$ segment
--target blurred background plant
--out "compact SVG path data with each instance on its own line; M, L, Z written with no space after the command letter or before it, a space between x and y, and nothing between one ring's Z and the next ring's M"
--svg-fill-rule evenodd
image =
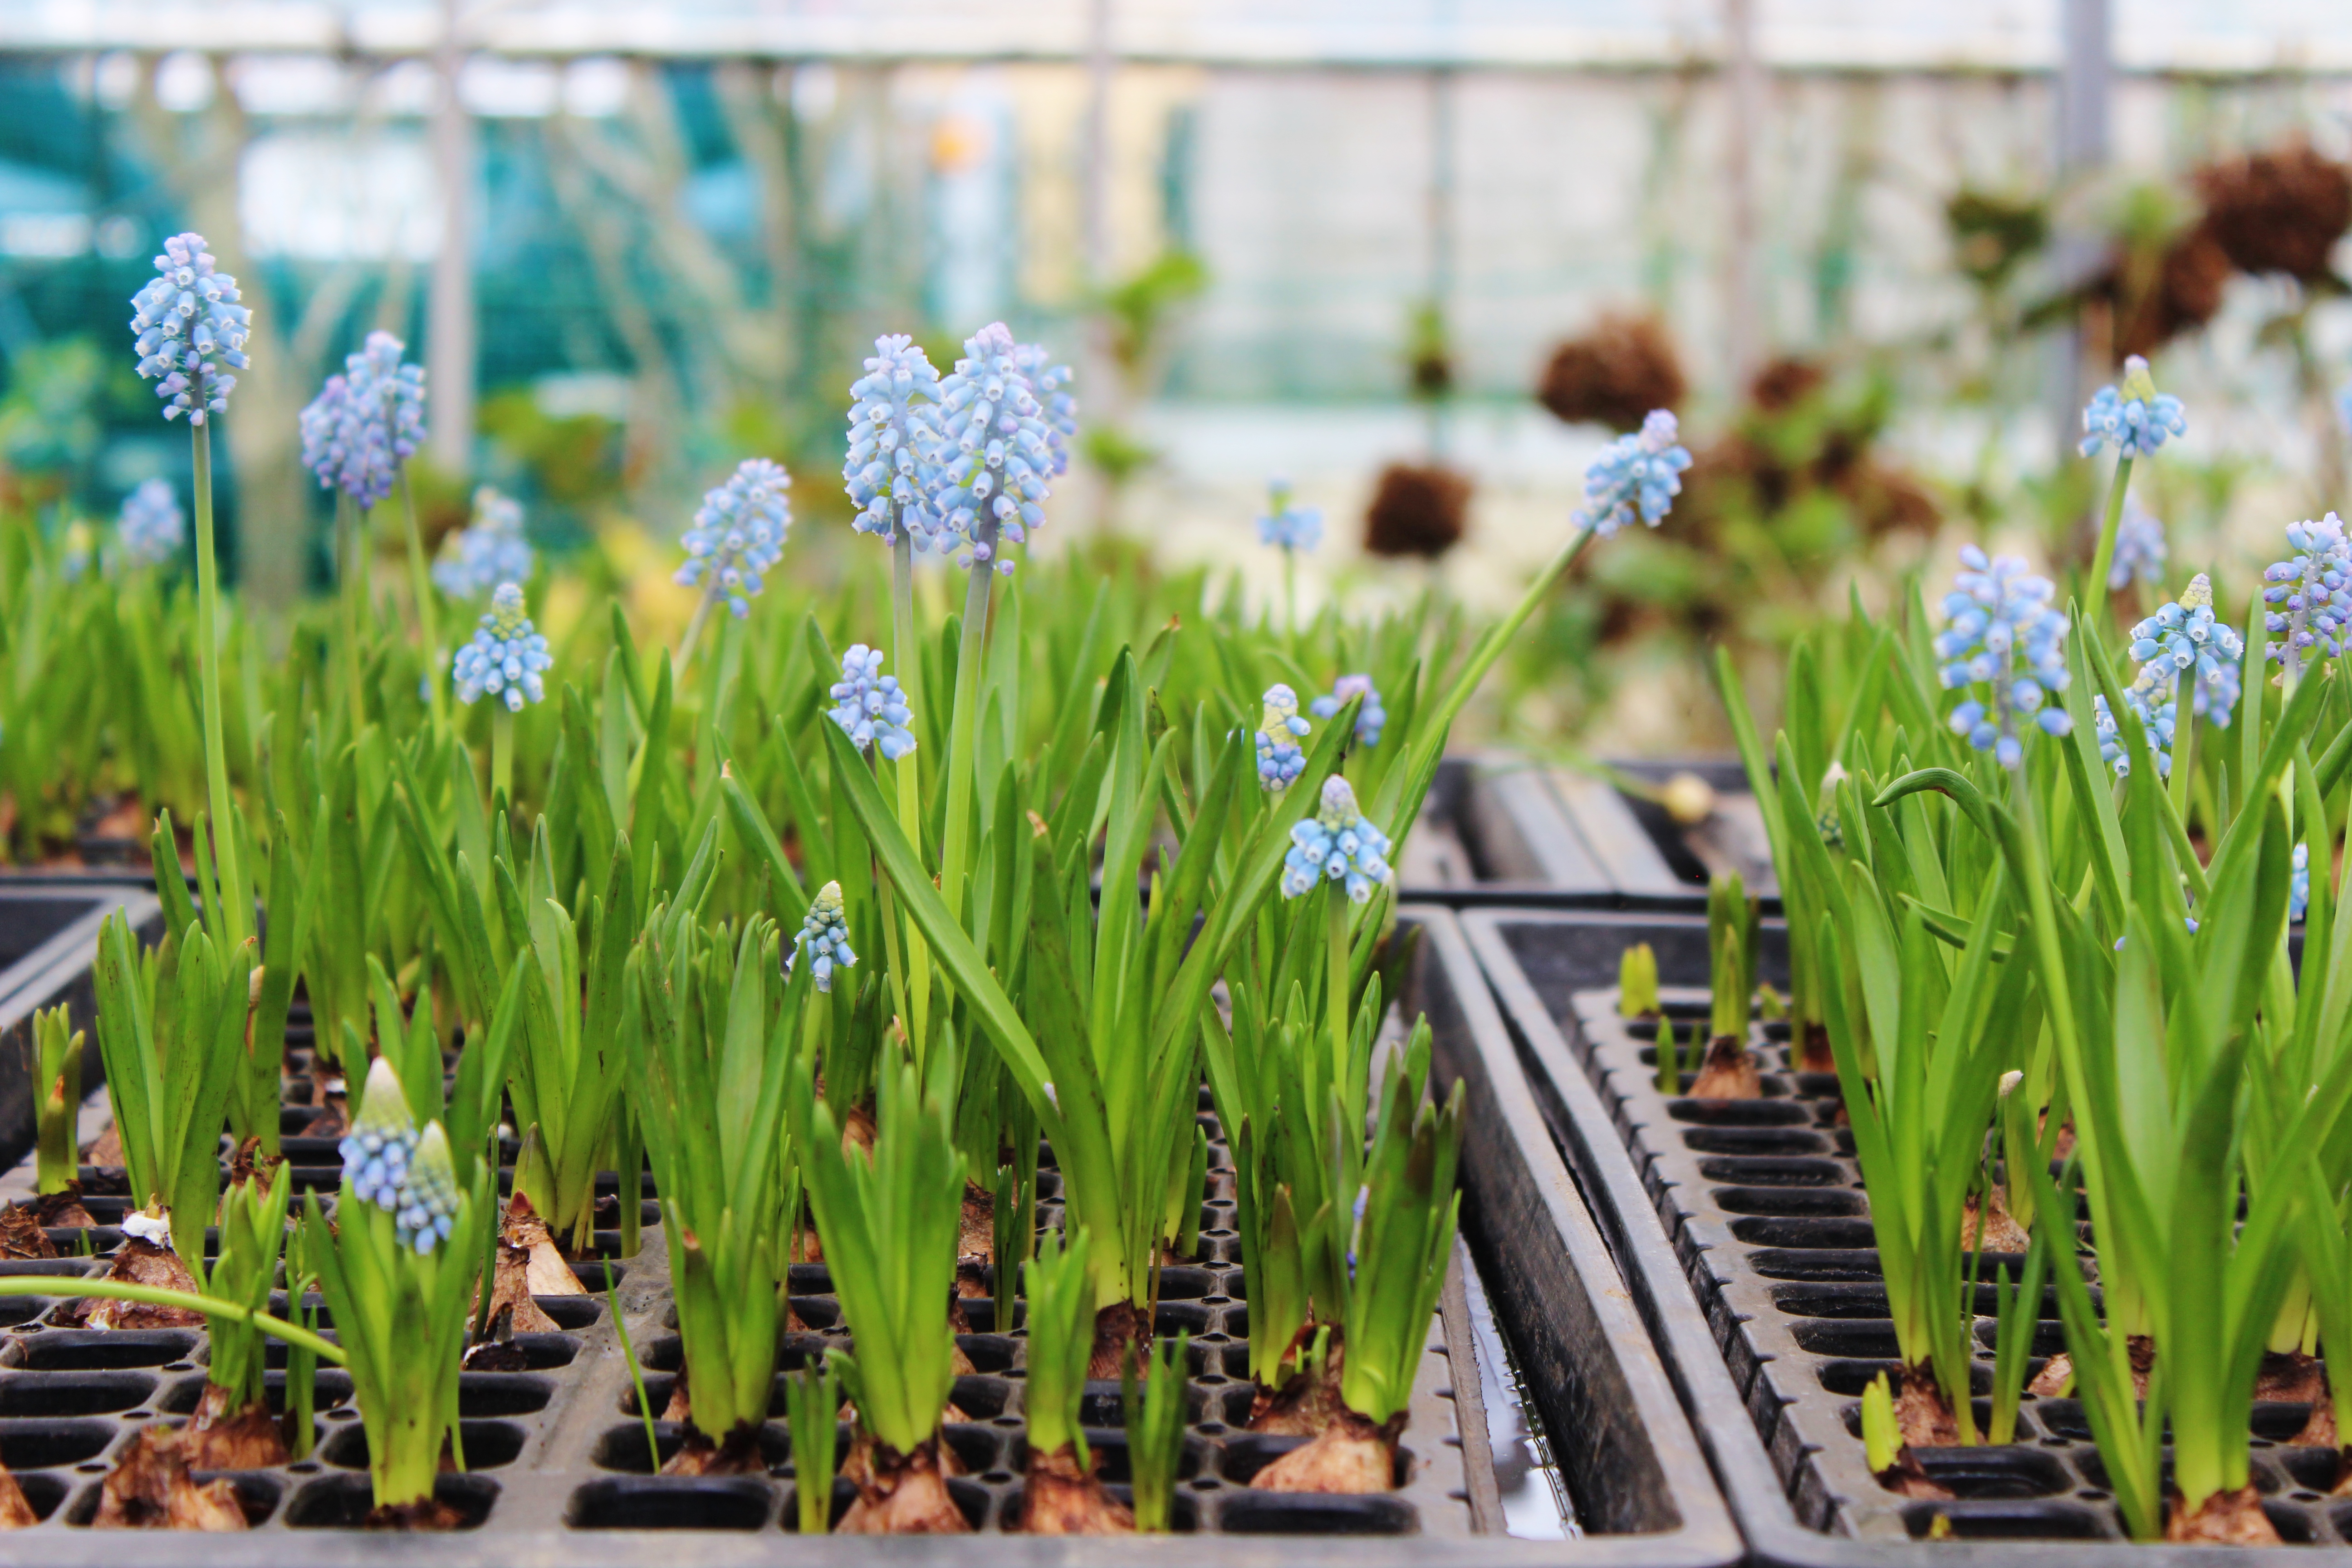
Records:
M1662 751L1722 744L1691 648L1726 637L1768 706L1789 638L1852 593L1876 607L1962 533L2063 566L2088 559L2092 481L2064 426L2124 353L2147 353L2200 412L2181 453L2134 489L2168 533L2175 570L2251 568L2279 521L2343 504L2352 311L2337 259L2352 212L2335 75L2217 42L2256 27L2213 0L2115 20L2136 38L2088 154L2053 138L2061 79L1981 68L2057 47L2031 18L1982 25L1920 6L1895 57L1826 22L1801 66L1780 60L1773 27L1811 26L1818 0L1781 0L1743 43L1730 7L1635 23L1606 62L1568 31L1496 43L1477 7L1409 6L1377 72L1336 0L1284 0L1187 29L1129 0L1102 5L1098 38L1043 17L974 10L960 44L916 35L901 0L873 0L824 29L794 12L729 34L716 7L673 6L651 24L592 0L571 53L514 50L541 0L448 7L437 53L303 53L264 24L309 0L234 0L205 22L160 26L132 48L24 14L0 23L0 528L36 539L0 569L68 562L143 479L187 489L187 459L101 353L162 235L200 226L257 303L258 351L217 458L226 567L268 620L328 580L329 508L294 466L293 409L371 327L417 344L433 384L435 443L412 467L426 549L467 524L478 484L519 500L562 624L571 603L619 588L650 627L682 625L691 601L656 574L701 492L747 454L772 455L801 478L788 573L819 594L845 582L840 467L838 401L876 331L907 322L942 367L973 321L1072 346L1085 421L1043 545L1129 572L1207 568L1218 592L1273 610L1284 578L1250 528L1269 472L1331 519L1329 546L1298 565L1301 608L1403 605L1423 592L1497 611L1563 537L1587 460L1654 407L1676 411L1696 461L1668 525L1594 557L1528 628L1464 733ZM2315 6L2293 18L2304 62L2348 25ZM1752 100L1731 91L1743 47L1773 62Z

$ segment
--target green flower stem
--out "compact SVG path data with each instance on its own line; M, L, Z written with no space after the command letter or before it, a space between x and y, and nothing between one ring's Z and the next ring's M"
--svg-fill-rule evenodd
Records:
M343 1366L348 1363L343 1349L310 1330L233 1302L194 1293L114 1280L57 1277L0 1276L0 1297L19 1296L111 1299L182 1309L250 1324L292 1346L308 1352L331 1365Z
M404 463L397 471L396 485L404 519L409 568L433 715L436 725L446 725L449 721L448 690L432 587L408 472Z
M677 672L682 676L690 659L718 595L718 581L714 573L710 585L698 605L681 640L675 662Z
M2109 597L2106 584L2113 560L2117 531L2134 459L2128 455L2118 456L2086 591L2090 601L2105 606Z
M920 685L922 661L913 605L910 537L902 519L892 543L892 586L893 654L898 664L898 679L910 710L922 712ZM919 1064L923 1060L929 1005L929 956L927 943L910 919L904 923L900 937L906 949L907 985L912 996L901 999L901 1016L908 1020ZM893 764L897 775L898 816L903 831L919 853L923 837L919 756L910 755ZM891 930L899 930L894 910L885 907L885 921ZM895 973L898 960L895 952L891 955Z
M1286 547L1283 552L1283 574L1286 626L1295 646L1298 629L1296 577L1296 551Z
M514 714L501 703L494 708L492 715L492 803L495 807L510 806L513 752Z
M975 765L977 719L975 714L994 569L982 563L971 568L961 634L951 720L946 809L940 889L950 914L961 923L964 917L962 885L969 847L969 826Z
M1331 1083L1345 1083L1349 1068L1352 1014L1350 992L1349 910L1344 882L1327 880L1328 955L1328 1005L1331 1050Z
M1526 592L1506 618L1483 635L1406 758L1406 766L1390 775L1397 782L1384 786L1382 794L1401 784L1406 793L1392 812L1383 799L1381 815L1396 827L1399 840L1418 815L1446 744L1451 727L1486 675L1536 609L1596 536L1591 529L1581 527L1529 584Z
M234 800L228 782L223 731L219 661L219 590L212 498L210 425L193 426L194 479L198 589L197 648L210 818L222 898L219 914L228 947L238 947L251 933L251 916Z
M348 495L338 489L336 500L340 615L343 656L343 669L350 725L349 738L355 742L365 725L362 650L360 646L362 610L365 590L361 555L364 548L365 518Z

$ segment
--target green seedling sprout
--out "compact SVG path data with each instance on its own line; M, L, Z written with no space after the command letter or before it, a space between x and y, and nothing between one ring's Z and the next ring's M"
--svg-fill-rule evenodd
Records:
M783 1177L785 1100L803 1028L814 1025L807 965L789 982L778 981L779 939L772 922L756 916L730 941L723 927L714 939L698 928L691 907L660 908L626 961L624 1041L661 1203L686 1359L692 1436L673 1465L692 1474L761 1467L756 1438L769 1405L785 1308L793 1207Z
M939 1429L953 1383L954 1336L949 1320L964 1178L941 1086L925 1087L908 1058L885 1064L877 1076L877 1133L871 1153L845 1150L839 1122L815 1094L807 1061L794 1064L795 1084L786 1098L793 1140L837 1299L856 1346L856 1357L841 1356L838 1368L867 1440L862 1470L898 1477L896 1488L861 1496L849 1528L963 1530L962 1516L946 1492L939 1448Z
M1657 1016L1655 1033L1656 1087L1661 1093L1670 1096L1680 1096L1683 1088L1680 1054L1675 1037L1673 1019L1661 1012Z
M1189 1354L1189 1332L1180 1332L1172 1342L1162 1338L1147 1350L1144 1381L1139 1390L1132 1360L1122 1370L1122 1406L1127 1428L1135 1529L1141 1532L1162 1533L1171 1529L1172 1500L1182 1458L1185 1415L1185 1373Z
M303 1256L319 1273L322 1296L335 1323L366 1434L375 1508L412 1518L435 1515L434 1485L445 1448L457 1440L459 1375L473 1300L495 1211L493 1173L487 1162L466 1155L471 1173L462 1186L447 1134L440 1121L417 1130L394 1066L380 1057L370 1068L362 1107L348 1138L335 1226L331 1228L314 1193L305 1194Z
M210 1345L206 1384L189 1429L200 1447L189 1462L195 1468L240 1468L279 1462L285 1449L274 1421L268 1416L264 1384L263 1332L253 1318L268 1307L286 1233L291 1170L279 1161L266 1186L257 1177L232 1184L221 1202L218 1256L207 1268L199 1256L192 1267L205 1295L242 1306L246 1315L211 1314L206 1321Z
M34 1013L28 1030L27 1047L35 1091L37 1131L37 1192L44 1196L79 1191L79 1149L77 1138L81 1100L83 1032L69 1030L68 1008L63 1005Z
M630 1376L635 1399L647 1442L648 1468L657 1468L660 1462L660 1447L657 1429L646 1381L617 1299L617 1286L609 1273L606 1283L607 1310Z
M1049 1234L1026 1268L1028 1358L1024 1410L1027 1422L1028 1461L1024 1528L1031 1532L1053 1534L1122 1532L1133 1529L1132 1514L1102 1489L1079 1417L1095 1341L1095 1310L1087 1260L1090 1237L1082 1230L1065 1246L1059 1230Z
M1654 951L1647 942L1629 945L1621 954L1619 1015L1631 1021L1662 1016L1658 973Z
M127 919L119 911L108 916L100 931L96 982L100 1052L132 1195L150 1220L168 1220L170 1239L181 1258L201 1258L205 1233L215 1209L219 1187L218 1143L244 1045L252 952L250 940L225 952L195 920L153 950L142 951Z
M804 1535L824 1534L831 1529L833 1490L837 1468L838 1415L842 1401L840 1380L829 1358L814 1358L786 1378L785 1385L799 1532Z
M1756 1064L1748 1047L1755 976L1756 909L1736 874L1717 874L1710 884L1708 898L1708 937L1711 992L1709 1034L1692 1093L1700 1098L1753 1098L1760 1092Z
M1883 1371L1865 1386L1861 1400L1862 1434L1867 1465L1874 1474L1883 1475L1898 1465L1905 1445L1897 1425L1889 1381Z

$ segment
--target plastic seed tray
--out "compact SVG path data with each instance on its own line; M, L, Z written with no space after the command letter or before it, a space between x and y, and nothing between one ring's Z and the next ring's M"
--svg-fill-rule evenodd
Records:
M304 1461L232 1476L253 1531L202 1542L206 1564L317 1563L414 1555L458 1563L771 1561L780 1551L827 1561L889 1552L964 1560L1096 1563L1192 1548L1171 1540L1045 1541L1018 1534L1023 1504L1024 1336L1020 1322L996 1323L991 1300L964 1302L971 1331L958 1339L974 1371L957 1380L945 1440L961 1469L950 1490L986 1544L797 1536L796 1479L780 1385L761 1438L765 1475L685 1479L656 1474L684 1433L656 1420L654 1454L604 1289L611 1282L656 1415L667 1403L682 1354L648 1176L643 1183L644 1250L620 1260L618 1231L598 1231L599 1258L574 1267L593 1295L542 1298L560 1331L518 1337L523 1370L464 1373L460 1399L466 1472L444 1472L439 1491L466 1521L455 1534L406 1537L359 1531L369 1503L364 1437L342 1373L326 1367L318 1378L319 1446ZM1197 1260L1163 1269L1156 1331L1192 1334L1188 1425L1173 1518L1178 1535L1223 1535L1220 1560L1294 1563L1425 1561L1436 1550L1472 1563L1618 1563L1696 1568L1738 1559L1737 1535L1704 1474L1612 1497L1618 1475L1591 1463L1571 1478L1594 1534L1563 1542L1518 1542L1490 1533L1499 1514L1460 1279L1432 1326L1392 1492L1364 1498L1263 1493L1249 1482L1273 1458L1303 1440L1247 1433L1246 1312L1222 1134L1203 1097L1213 1170ZM202 1330L94 1332L61 1323L62 1306L29 1299L0 1304L0 1450L43 1522L7 1538L12 1563L121 1563L121 1538L89 1530L103 1475L140 1426L184 1418L202 1392L205 1347ZM332 1137L307 1135L314 1090L299 1013L290 1039L284 1144L299 1187L331 1191L341 1178ZM782 1345L782 1372L848 1340L822 1264L794 1266L789 1289L802 1326ZM1128 1468L1117 1384L1090 1384L1083 1417L1107 1481L1123 1496ZM1630 1340L1592 1336L1579 1352L1608 1368L1636 1361L1685 1452L1696 1453L1636 1326ZM99 1274L127 1200L92 1194L91 1257L0 1265L8 1271ZM1618 1412L1594 1426L1590 1450L1617 1464L1637 1452L1662 1473L1640 1412ZM1433 989L1443 1001L1467 959L1447 916L1448 922L1455 967ZM85 1140L106 1123L102 1091L84 1108ZM1051 1215L1058 1191L1051 1166L1041 1173L1041 1211ZM1604 1393L1622 1370L1597 1378L1570 1365L1564 1374ZM170 1535L142 1546L171 1559L184 1538ZM1508 1268L1487 1288L1499 1304L1511 1297ZM854 1493L835 1481L831 1506L837 1520ZM85 1232L52 1231L62 1249L82 1246ZM1585 1216L1589 1259L1605 1258ZM272 1401L283 1401L283 1371L270 1375ZM30 1171L19 1166L6 1185L26 1190Z
M1464 921L1534 1075L1544 1114L1603 1216L1610 1238L1758 1558L1773 1563L1971 1563L2139 1562L2153 1552L2189 1562L2242 1561L2243 1550L2128 1544L2079 1402L2026 1395L2014 1444L1921 1450L1922 1468L1953 1500L1906 1500L1870 1474L1859 1437L1859 1394L1873 1378L1897 1366L1897 1348L1850 1134L1841 1124L1835 1076L1790 1071L1783 1026L1759 1026L1751 1043L1764 1068L1761 1099L1703 1101L1657 1089L1654 1028L1616 1016L1615 956L1628 942L1650 941L1667 980L1705 979L1705 920L1480 912ZM2287 1444L2309 1413L2300 1403L2256 1405L2252 1476L2283 1540L2352 1553L2352 1499L2335 1498L2336 1454ZM1977 1299L1976 1416L1989 1419L1996 1265L2020 1270L2023 1258L1987 1255ZM1662 997L1685 1045L1706 1016L1704 989L1668 984ZM2034 1369L2063 1344L2052 1292L2033 1342ZM1785 969L1785 951L1767 942L1765 978Z

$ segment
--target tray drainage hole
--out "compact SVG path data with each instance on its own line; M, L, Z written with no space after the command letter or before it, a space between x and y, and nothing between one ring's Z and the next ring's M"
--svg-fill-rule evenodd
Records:
M153 1414L151 1410L134 1409L124 1413L121 1418L127 1421L136 1421L151 1419Z
M195 1370L194 1363L187 1362L176 1362L166 1365L161 1370L172 1373L183 1373Z

